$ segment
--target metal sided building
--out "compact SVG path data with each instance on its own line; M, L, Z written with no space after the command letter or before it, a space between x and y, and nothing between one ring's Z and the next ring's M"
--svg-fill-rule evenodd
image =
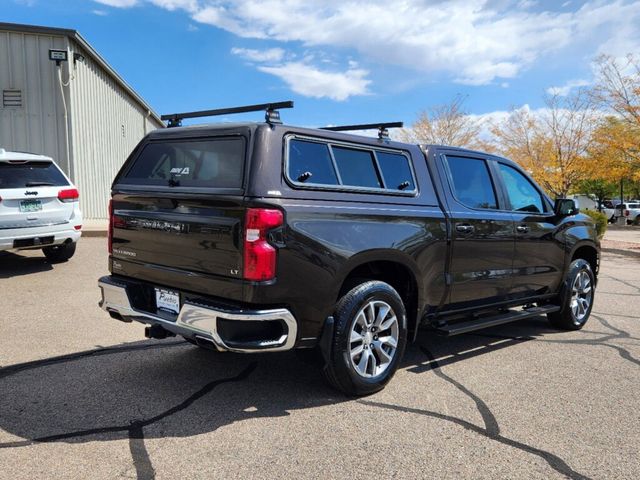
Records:
M164 126L159 117L149 106L107 63L76 30L4 23L0 23L0 89L2 96L0 107L0 146L6 150L23 151L47 155L53 158L78 187L84 217L88 219L107 219L107 205L111 181L133 148L148 131Z

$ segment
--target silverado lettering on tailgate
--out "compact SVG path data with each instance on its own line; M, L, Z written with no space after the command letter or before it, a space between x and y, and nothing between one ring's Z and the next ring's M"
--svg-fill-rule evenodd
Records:
M181 233L187 233L189 229L187 224L160 220L137 218L128 219L127 224L136 227L144 229L157 230L168 232Z

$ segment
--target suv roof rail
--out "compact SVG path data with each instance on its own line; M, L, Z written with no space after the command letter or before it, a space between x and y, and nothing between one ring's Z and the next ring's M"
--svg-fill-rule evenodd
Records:
M265 121L270 124L281 124L280 115L277 109L289 108L293 108L294 104L293 101L284 101L282 102L277 102L260 104L226 108L178 113L162 115L160 120L166 120L168 128L181 126L182 120L188 118L194 118L214 116L259 111L265 111Z
M387 122L385 123L378 123L366 124L350 125L340 126L324 127L320 128L324 130L335 131L350 131L361 130L378 129L378 137L381 139L389 137L388 128L402 128L404 124L401 122Z

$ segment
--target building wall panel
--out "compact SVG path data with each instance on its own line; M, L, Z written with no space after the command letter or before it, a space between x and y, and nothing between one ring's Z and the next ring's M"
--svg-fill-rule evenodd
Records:
M148 131L159 126L153 121L147 120L149 113L78 45L71 43L74 51L80 53L85 57L84 61L76 63L71 84L72 139L73 167L77 184L81 192L81 206L86 219L106 218L106 211L112 180L130 153Z
M0 147L9 150L26 151L51 156L79 187L81 194L81 207L86 218L102 219L107 217L106 205L109 197L111 181L134 147L146 133L161 126L141 102L105 69L104 63L100 63L94 53L82 50L88 45L76 41L75 33L59 32L50 30L43 32L27 26L24 32L13 27L0 31L0 91L7 89L19 89L22 93L23 103L21 107L3 107L0 102ZM66 151L64 108L56 64L47 57L50 48L69 50L69 62L63 62L60 70L64 88L68 117L69 152ZM73 62L73 52L83 54L84 61Z
M4 107L0 102L0 146L8 150L28 151L53 157L65 171L69 172L69 166L66 162L66 156L63 132L60 127L64 120L62 104L55 69L55 63L48 59L48 48L65 48L66 40L64 36L58 36L4 31L0 31L0 91L7 89L18 89L22 91L23 107Z

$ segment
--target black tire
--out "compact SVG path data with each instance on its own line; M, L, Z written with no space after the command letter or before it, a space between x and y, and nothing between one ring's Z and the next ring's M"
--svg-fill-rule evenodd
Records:
M76 249L76 242L69 242L64 244L54 246L46 247L42 249L44 254L48 260L52 263L58 263L65 262L72 258L75 253Z
M334 334L329 360L326 364L323 371L325 377L332 386L350 396L362 396L372 394L384 388L396 371L403 356L407 340L407 322L405 308L399 294L389 284L379 281L367 281L356 286L346 293L337 303L334 315ZM350 342L352 330L360 329L363 322L367 323L367 316L370 311L364 312L365 307L372 308L374 313L368 317L372 319L369 327L358 334L362 336L354 342ZM361 341L363 350L352 359L352 351L357 349ZM397 337L395 350L389 342L377 339L388 339ZM376 324L380 326L392 325L382 330L377 330ZM381 334L387 331L387 335L378 337L376 331ZM383 355L391 358L385 364ZM358 373L362 368L364 364L364 373ZM382 316L387 307L391 308ZM376 374L378 368L383 369Z
M552 326L564 330L580 330L586 324L591 312L595 295L595 278L590 263L583 259L575 259L570 266L559 299L560 311L548 314L548 319ZM582 287L575 288L578 276L584 279L584 274L588 278L589 284L589 294L582 292Z

